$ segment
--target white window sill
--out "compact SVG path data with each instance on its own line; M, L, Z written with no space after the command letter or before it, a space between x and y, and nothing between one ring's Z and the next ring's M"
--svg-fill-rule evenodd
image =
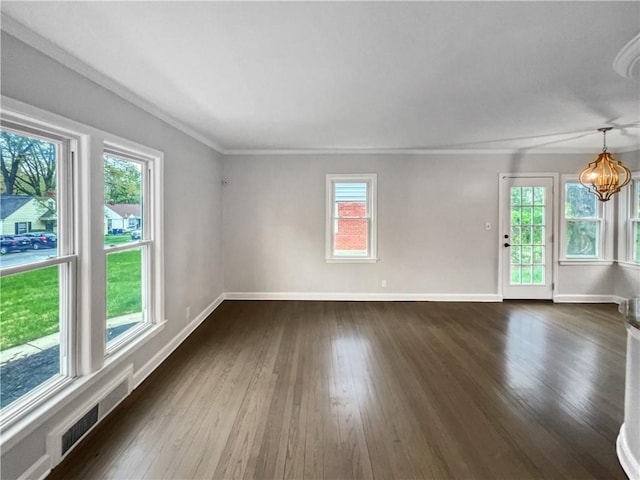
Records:
M563 266L610 266L616 263L612 260L588 259L579 259L560 259L558 263Z
M635 270L640 270L640 263L633 262L629 261L617 261L618 265L623 268Z
M330 257L325 259L327 263L376 263L380 260L377 258L368 258L346 257L345 258L339 257Z
M105 366L116 361L120 358L139 348L143 344L162 331L167 321L166 320L153 324L146 323L131 329L133 331L128 334L125 334L122 339L114 339L114 345L108 349L106 355Z

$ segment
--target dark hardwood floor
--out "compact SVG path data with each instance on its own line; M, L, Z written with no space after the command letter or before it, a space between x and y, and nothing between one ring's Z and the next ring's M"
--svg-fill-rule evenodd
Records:
M615 442L623 417L626 331L615 305L574 305L539 302L473 303L381 302L225 301L190 338L95 430L53 473L50 479L140 479L245 478L340 479L345 478L522 479L626 479L616 457Z

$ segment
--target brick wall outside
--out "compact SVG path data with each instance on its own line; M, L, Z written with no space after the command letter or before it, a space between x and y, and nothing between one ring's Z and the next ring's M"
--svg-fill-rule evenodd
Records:
M354 251L367 251L367 219L339 219L337 233L335 237L335 250ZM338 202L338 217L349 216L364 216L366 213L366 207L364 202Z

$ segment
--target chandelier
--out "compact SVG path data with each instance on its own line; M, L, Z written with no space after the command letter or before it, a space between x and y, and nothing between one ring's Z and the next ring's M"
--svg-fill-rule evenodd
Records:
M579 176L580 183L597 196L600 201L604 202L608 200L623 187L629 183L631 179L631 171L619 161L615 160L610 153L607 152L606 137L606 132L612 129L612 127L604 127L597 130L603 133L603 149L596 160L590 163L581 172Z

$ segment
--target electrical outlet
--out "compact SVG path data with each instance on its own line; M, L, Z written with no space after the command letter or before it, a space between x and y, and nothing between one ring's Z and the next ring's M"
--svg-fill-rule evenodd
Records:
M387 286L387 282L386 280L382 280L381 283L382 288L386 288Z

